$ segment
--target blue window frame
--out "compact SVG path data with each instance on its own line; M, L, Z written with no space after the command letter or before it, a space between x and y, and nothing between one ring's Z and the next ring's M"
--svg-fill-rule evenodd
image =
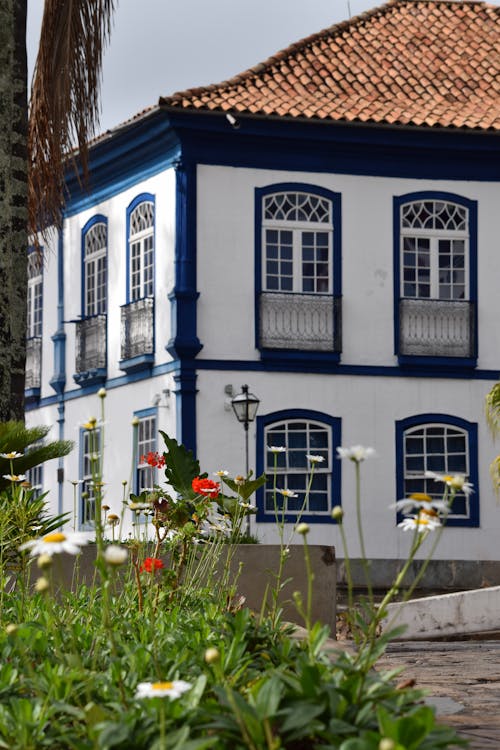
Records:
M320 352L327 356L338 355L341 349L340 303L341 289L341 196L326 189L301 183L280 183L255 190L255 226L256 248L255 275L256 303L256 345L260 350L287 352Z
M145 461L141 461L141 457L158 450L157 407L147 409L135 412L134 417L138 420L138 424L134 428L133 437L134 435L133 453L134 469L134 493L138 495L145 490L151 490L158 481L158 470L150 466Z
M257 475L265 473L268 479L265 487L257 492L257 521L275 523L275 501L281 515L285 506L285 521L295 523L305 501L304 511L300 519L315 523L330 523L332 507L341 503L340 493L341 485L341 461L335 461L335 448L341 444L341 420L315 411L292 409L257 417ZM308 454L321 455L325 460L315 465L311 489L307 499L306 494L311 472L311 465L307 458ZM279 493L274 494L274 478L276 473L276 489L292 490L298 497L285 497ZM268 450L269 446L286 448L284 452L274 453Z
M453 416L429 413L414 416L396 422L396 465L397 499L401 499L417 492L425 493L438 500L443 496L443 484L425 476L426 470L442 474L463 474L474 487L474 492L468 496L463 493L457 493L447 522L448 526L479 526L479 492L478 469L477 424Z
M428 191L423 191L394 197L394 318L395 322L394 345L401 364L475 366L477 358L477 202L451 193Z

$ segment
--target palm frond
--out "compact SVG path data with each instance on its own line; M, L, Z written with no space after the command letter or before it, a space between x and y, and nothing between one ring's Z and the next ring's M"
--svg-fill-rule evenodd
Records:
M31 91L28 143L30 157L28 195L29 229L33 239L37 232L51 225L60 227L64 200L64 176L69 158L73 159L75 168L81 167L85 179L88 172L88 142L94 134L99 121L99 96L103 51L110 34L115 0L45 0L39 50L35 67ZM78 149L78 164L74 148Z

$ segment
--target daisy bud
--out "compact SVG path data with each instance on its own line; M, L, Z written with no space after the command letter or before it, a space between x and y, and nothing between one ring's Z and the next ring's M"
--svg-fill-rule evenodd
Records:
M333 519L339 522L341 522L343 518L344 513L342 507L338 505L332 509L331 515Z
M37 565L39 569L43 570L50 567L52 564L52 557L49 555L45 553L46 554L41 554L37 559Z
M39 593L43 593L47 592L50 586L49 582L46 578L42 576L42 577L38 578L36 582L35 583L35 590Z
M131 425L134 427L138 426L140 421L138 417L136 416L134 416L131 422Z
M389 738L383 738L380 742L378 748L378 750L395 750L396 745L395 744L393 740Z
M17 631L18 627L18 625L13 623L11 623L6 626L5 630L8 635L12 635L13 634Z
M106 397L107 393L106 394L106 389L102 387L98 390L97 394L99 398L103 399Z
M301 534L302 535L306 535L310 532L310 528L308 524L303 522L304 523L299 523L296 528L297 533Z
M118 545L109 545L104 552L104 558L107 564L111 566L119 566L123 564L126 560L128 556L128 552L125 548Z
M220 653L218 649L214 647L211 647L206 649L204 656L205 662L208 664L212 664L218 662L220 658Z

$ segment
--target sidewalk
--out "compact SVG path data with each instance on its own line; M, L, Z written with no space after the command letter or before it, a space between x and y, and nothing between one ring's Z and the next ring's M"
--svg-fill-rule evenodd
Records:
M379 670L393 669L398 666L404 667L401 679L416 679L416 687L428 690L427 702L436 707L438 717L445 723L452 726L464 737L470 740L470 750L500 750L500 640L468 640L464 641L428 642L430 641L392 643L378 665Z

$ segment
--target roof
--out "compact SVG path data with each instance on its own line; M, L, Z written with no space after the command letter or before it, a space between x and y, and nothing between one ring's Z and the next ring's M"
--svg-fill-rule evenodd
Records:
M160 104L169 108L193 111L228 112L259 116L297 118L319 121L462 128L478 130L498 129L500 125L500 7L473 0L390 0L386 4L319 32L292 45L260 64L222 83L191 89L160 99Z

